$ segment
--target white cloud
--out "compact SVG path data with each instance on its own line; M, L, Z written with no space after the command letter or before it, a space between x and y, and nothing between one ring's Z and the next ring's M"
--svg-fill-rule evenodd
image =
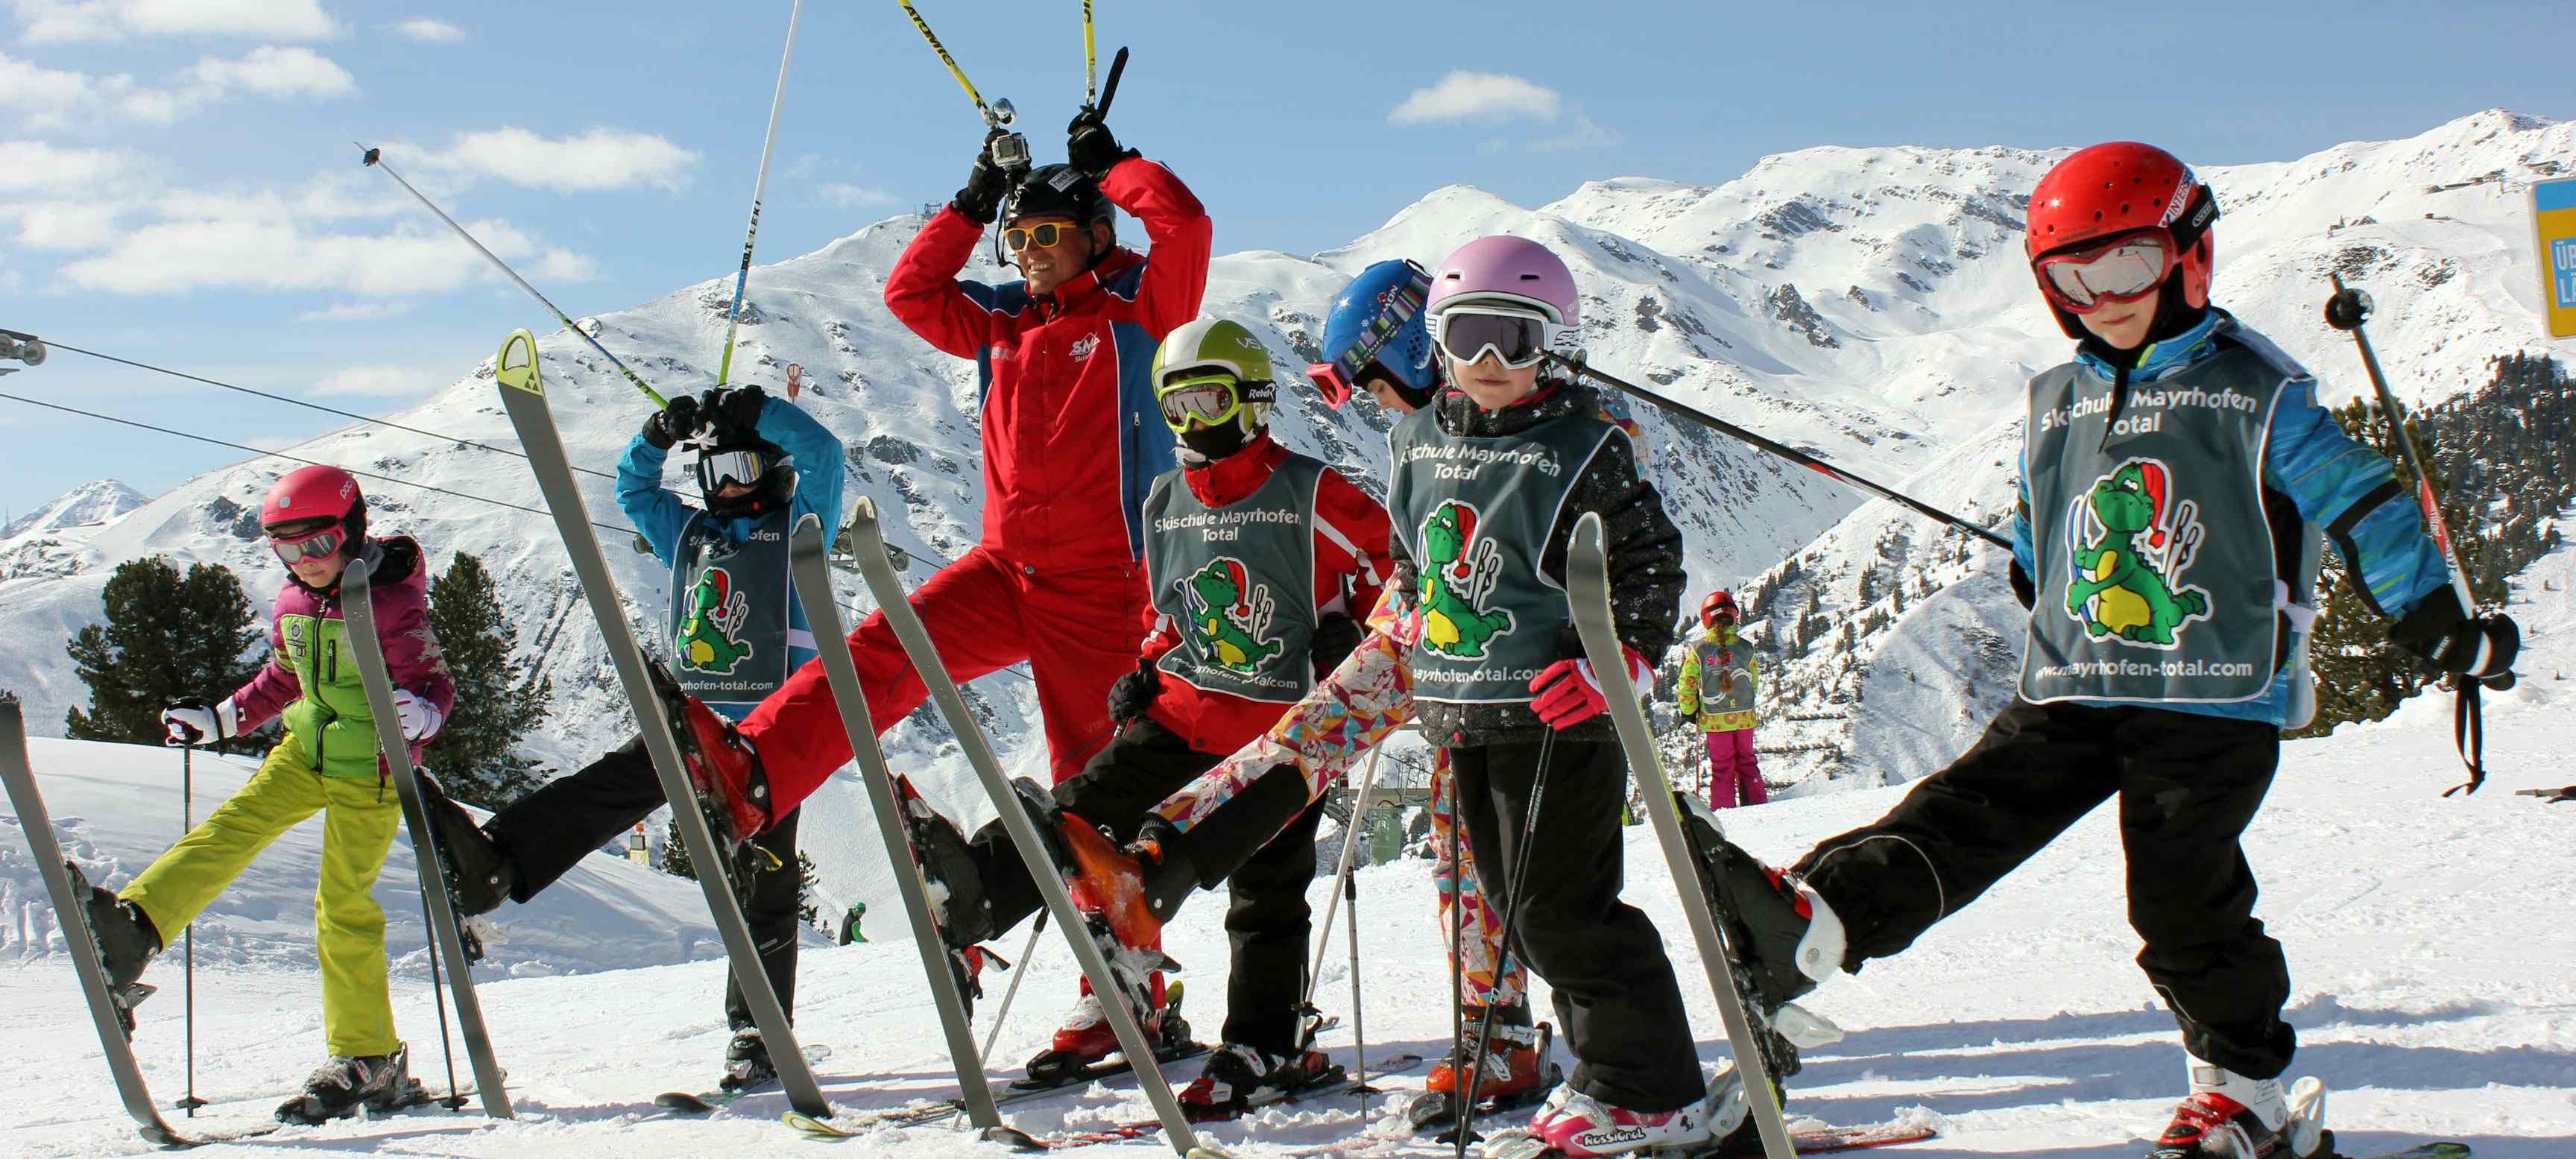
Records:
M30 140L0 140L0 191L77 188L115 177L127 169L130 161L126 155L110 150L57 148L45 142Z
M570 192L609 190L648 184L676 191L683 186L700 155L676 145L657 134L637 133L603 127L591 129L577 137L550 139L515 126L456 135L446 151L430 158L429 164L495 178L514 184Z
M1388 116L1390 123L1401 125L1449 123L1471 121L1499 121L1524 118L1551 120L1558 115L1562 99L1557 91L1516 75L1453 70L1430 87L1413 90Z
M298 315L298 321L317 322L368 321L387 319L407 314L411 308L410 303L398 302L364 303L337 303L319 310L307 311Z
M443 44L460 42L466 39L466 34L461 28L443 21L425 17L418 17L401 22L396 28L398 34L418 42Z
M355 81L345 69L305 47L260 46L237 61L202 57L189 74L214 97L237 87L271 97L311 96L325 99L355 93Z
M435 376L419 368L387 364L363 364L343 368L314 385L314 394L321 395L403 396L423 393L441 384Z
M90 117L105 109L137 119L165 123L173 117L178 101L171 93L139 88L129 74L96 77L79 71L50 69L0 53L0 106L22 110L26 128L51 129L66 127L75 116Z
M121 40L131 36L223 35L279 40L314 40L334 38L341 30L315 0L13 0L23 29L20 39L32 44Z
M111 244L117 235L116 222L120 209L114 202L76 201L50 201L16 206L0 206L0 216L14 216L18 224L17 243L32 249L76 251L96 249Z
M816 190L818 195L835 206L845 208L892 203L897 199L885 190L875 187L863 187L844 182L835 182L819 186Z
M347 293L361 297L393 297L451 291L493 276L479 256L442 229L434 233L406 224L387 234L317 231L295 216L258 213L252 199L243 199L233 214L170 218L124 232L105 250L63 266L57 273L80 288L123 294L168 294L204 288ZM538 275L557 282L582 280L593 270L589 258L543 245L505 221L467 221L466 228L506 261L537 261Z

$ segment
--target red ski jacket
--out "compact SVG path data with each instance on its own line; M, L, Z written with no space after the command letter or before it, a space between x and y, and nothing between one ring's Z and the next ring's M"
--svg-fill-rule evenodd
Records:
M1173 440L1158 416L1148 370L1161 337L1196 317L1207 282L1213 225L1196 197L1162 164L1133 157L1112 168L1100 185L1109 200L1138 218L1151 242L1150 259L1121 247L1048 296L1032 296L1021 280L994 286L958 279L985 228L949 206L932 218L888 275L884 298L894 316L940 351L978 361L985 490L982 546L1032 576L1051 570L1131 565L1142 559L1141 508L1153 479L1176 466Z
M1336 470L1322 471L1316 489L1314 520L1314 593L1318 613L1338 612L1358 620L1374 607L1390 570L1390 520L1384 508ZM1270 729L1292 706L1201 689L1166 674L1147 715L1201 753L1230 754ZM1196 499L1212 507L1226 506L1245 499L1266 482L1289 453L1266 434L1242 450L1223 459L1184 470L1183 477ZM1152 663L1181 643L1181 627L1158 614L1149 601L1145 608L1146 636L1140 657Z

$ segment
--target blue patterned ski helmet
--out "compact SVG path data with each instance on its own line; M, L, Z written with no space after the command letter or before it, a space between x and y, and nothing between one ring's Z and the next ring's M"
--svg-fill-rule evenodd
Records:
M1310 376L1336 407L1357 387L1371 362L1380 363L1406 393L1426 398L1437 381L1431 340L1422 310L1430 283L1428 271L1408 260L1387 260L1366 267L1336 300L1327 318L1321 349L1323 361L1310 368Z

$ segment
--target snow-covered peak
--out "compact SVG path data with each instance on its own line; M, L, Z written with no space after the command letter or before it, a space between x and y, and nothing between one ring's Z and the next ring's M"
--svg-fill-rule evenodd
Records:
M115 479L100 479L80 486L0 527L0 543L26 535L89 527L107 523L147 502L148 497Z

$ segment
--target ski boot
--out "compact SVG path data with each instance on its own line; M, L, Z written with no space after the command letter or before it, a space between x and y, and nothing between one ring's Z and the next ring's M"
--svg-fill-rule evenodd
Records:
M1710 1108L1705 1098L1678 1109L1659 1112L1641 1112L1610 1106L1575 1090L1568 1084L1559 1084L1548 1096L1527 1127L1497 1133L1483 1148L1484 1159L1574 1159L1691 1147L1706 1143L1711 1137Z
M72 891L80 897L93 948L107 978L107 988L119 1022L130 1041L135 1028L134 1009L157 988L138 982L151 960L163 949L163 941L148 914L138 906L88 882L77 864L66 861Z
M1408 1107L1407 1116L1416 1132L1446 1127L1456 1122L1461 1100L1458 1093L1468 1082L1467 1071L1477 1069L1475 1096L1465 1101L1474 1106L1473 1114L1510 1110L1542 1100L1552 1086L1562 1081L1562 1069L1547 1062L1553 1029L1545 1022L1533 1027L1527 1005L1515 1004L1496 1008L1493 1036L1483 1044L1483 1062L1474 1063L1480 1045L1475 1038L1485 1016L1483 1008L1471 1007L1465 1012L1466 1041L1431 1071L1424 1094Z
M1079 1081L1124 1067L1103 1068L1102 1063L1109 1055L1123 1053L1101 1000L1085 980L1080 998L1054 1034L1050 1047L1029 1059L1026 1078L1014 1083L1027 1089L1041 1089ZM1176 981L1167 985L1160 971L1148 974L1144 991L1152 998L1140 1023L1159 1063L1187 1056L1195 1047L1188 1022L1180 1014L1184 987Z
M2309 1159L2330 1154L2330 1138L2322 1127L2325 1099L2324 1084L2313 1078L2302 1079L2286 1098L2278 1079L2251 1079L2186 1054L2189 1091L2146 1159Z
M768 781L756 750L738 734L735 726L683 691L659 664L646 664L655 693L662 700L685 768L710 816L711 824L729 859L739 858L738 847L770 826Z
M1764 866L1727 839L1707 803L1683 793L1675 793L1710 904L1754 989L1745 996L1762 1020L1840 971L1847 946L1843 925L1818 892L1798 878Z
M434 776L425 768L416 770L420 801L437 845L445 880L459 921L491 912L509 898L515 885L515 867L470 815L447 795Z
M1227 1120L1318 1086L1342 1081L1346 1072L1319 1050L1305 1049L1286 1057L1272 1056L1251 1046L1229 1043L1214 1050L1198 1078L1182 1089L1177 1099L1186 1117L1194 1122Z
M758 1089L778 1082L778 1074L758 1027L743 1027L735 1030L726 1050L724 1058L724 1073L719 1082L719 1089L729 1093Z
M279 1107L274 1116L281 1122L314 1125L355 1114L361 1107L380 1114L426 1102L426 1094L419 1083L407 1074L407 1047L399 1047L391 1054L357 1057L335 1056L308 1076L302 1092Z
M1006 970L1011 964L977 944L996 936L990 905L970 842L955 825L920 796L907 777L898 775L892 780L899 813L914 862L928 886L934 924L938 928L970 1018L974 1000L983 997L980 976L988 962Z

